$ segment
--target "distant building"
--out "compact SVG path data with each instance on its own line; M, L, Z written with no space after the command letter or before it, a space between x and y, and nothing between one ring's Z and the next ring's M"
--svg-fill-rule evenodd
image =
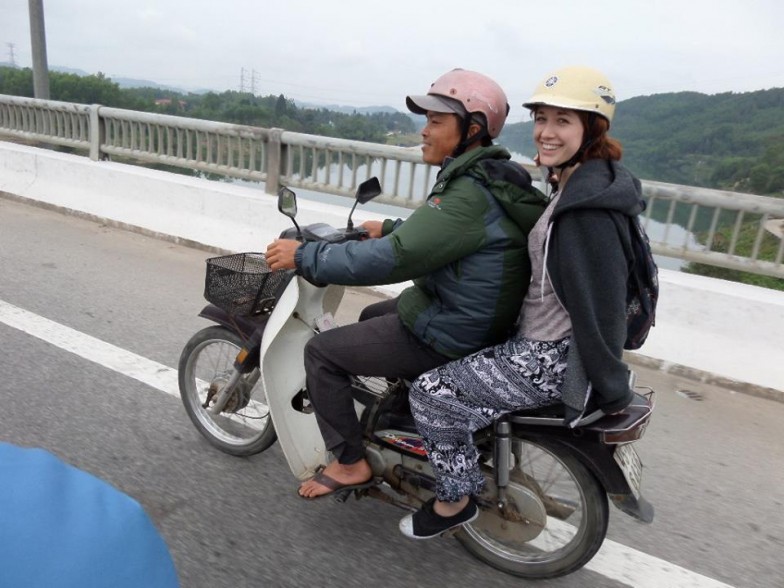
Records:
M160 99L156 99L154 102L156 106L170 106L172 103L172 99L168 98L162 98ZM183 100L178 100L177 103L180 109L184 109L188 103Z

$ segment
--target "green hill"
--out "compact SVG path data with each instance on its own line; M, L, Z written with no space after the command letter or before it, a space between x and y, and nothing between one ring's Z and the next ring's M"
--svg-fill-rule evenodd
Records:
M672 183L725 189L784 197L784 87L753 92L707 95L695 92L672 93L637 97L619 102L611 133L624 144L624 164L641 178ZM532 122L508 125L499 140L510 149L531 156L535 151L531 138Z

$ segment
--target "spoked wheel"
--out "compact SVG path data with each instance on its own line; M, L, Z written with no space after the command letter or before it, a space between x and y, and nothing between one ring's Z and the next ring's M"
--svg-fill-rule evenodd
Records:
M276 436L265 398L261 392L262 385L256 385L260 378L260 372L258 368L242 376L233 393L220 413L214 414L207 409L214 404L219 393L229 381L234 371L234 360L242 345L240 337L223 327L213 326L201 330L192 337L183 350L179 363L179 388L185 409L197 429L212 444L227 453L239 456L253 455L266 449L275 442Z
M497 492L490 469L486 474L486 488L479 500L482 508L478 519L460 530L456 536L472 554L494 567L508 573L527 578L548 578L568 574L584 566L597 552L605 537L609 517L607 496L597 479L564 447L515 438L512 445L515 462L507 489L507 505L503 512L497 507Z

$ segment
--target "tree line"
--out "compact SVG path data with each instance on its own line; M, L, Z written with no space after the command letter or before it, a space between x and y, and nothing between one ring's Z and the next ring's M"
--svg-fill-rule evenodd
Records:
M214 121L268 128L275 127L303 133L380 143L386 143L395 137L416 132L414 123L408 115L399 112L345 113L322 108L301 108L283 95L257 96L248 92L226 91L221 93L209 92L202 94L181 92L156 88L123 88L101 73L95 75L81 76L70 73L50 72L50 96L52 100L85 104L96 104L139 111L162 113ZM32 69L0 67L0 94L33 97Z

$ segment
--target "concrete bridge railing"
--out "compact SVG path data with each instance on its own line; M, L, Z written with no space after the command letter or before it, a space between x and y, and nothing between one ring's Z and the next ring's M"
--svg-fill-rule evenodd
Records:
M263 182L268 193L276 193L280 184L343 196L352 196L359 182L378 175L384 192L376 201L413 209L423 202L438 170L422 161L419 149L414 149L202 120L118 109L97 105L85 105L0 95L0 136L63 146L86 152L93 161L110 159L170 165L203 173ZM663 234L651 234L652 248L657 255L777 277L784 278L784 239L768 229L784 218L784 199L656 182L643 181L643 190L648 203L646 218L665 224ZM775 252L772 257L761 255L766 245ZM539 175L535 167L524 164L535 178Z

